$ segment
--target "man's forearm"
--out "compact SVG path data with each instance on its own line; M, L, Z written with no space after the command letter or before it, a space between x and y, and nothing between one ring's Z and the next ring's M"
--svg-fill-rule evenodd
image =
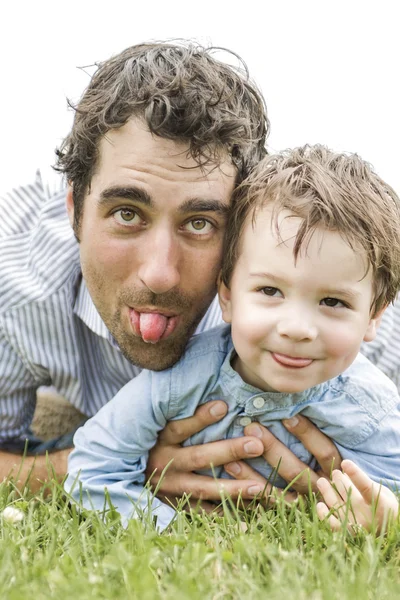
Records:
M68 457L72 449L66 449L54 452L48 455L29 456L25 457L7 452L0 451L0 482L8 478L13 478L18 488L28 485L33 492L38 491L42 485L52 479L54 475L59 481L63 478L67 471Z

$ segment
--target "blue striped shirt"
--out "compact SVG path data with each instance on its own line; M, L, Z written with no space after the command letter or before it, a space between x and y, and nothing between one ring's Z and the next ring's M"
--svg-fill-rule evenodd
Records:
M42 177L39 172L36 181L0 197L0 440L23 439L26 435L34 413L37 389L43 385L53 385L61 395L85 415L92 416L131 379L139 374L140 370L126 360L119 350L93 304L81 275L78 246L69 223L65 207L65 188L61 179L53 174ZM376 341L362 346L362 352L379 367L400 387L400 302L386 311ZM198 328L197 333L221 323L221 319L218 303L214 301Z
M140 369L125 359L99 315L91 299L81 275L78 246L68 220L65 205L65 188L60 180L49 183L38 173L35 183L16 189L0 198L0 441L25 438L35 410L37 388L44 385L51 385L76 408L87 416L92 416L130 380L139 374ZM221 322L219 307L216 299L199 325L196 334Z

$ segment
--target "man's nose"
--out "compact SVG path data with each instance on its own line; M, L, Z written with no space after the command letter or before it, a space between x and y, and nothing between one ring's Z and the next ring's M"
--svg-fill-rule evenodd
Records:
M278 321L277 330L280 336L285 337L297 342L302 341L313 341L317 336L317 327L309 315L302 315L301 311L296 315L287 315Z
M145 286L155 294L159 294L167 292L179 285L180 281L180 252L178 240L174 239L173 233L165 230L160 230L147 238L146 242L140 250L142 258L138 273L139 278Z

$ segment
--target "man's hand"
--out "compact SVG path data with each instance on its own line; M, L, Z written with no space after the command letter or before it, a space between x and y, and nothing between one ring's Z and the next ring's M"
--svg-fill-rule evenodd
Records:
M205 404L198 408L194 416L169 423L160 435L157 444L150 453L147 470L147 477L151 479L153 487L159 483L161 473L168 463L172 461L165 473L159 487L158 496L171 500L186 494L190 495L193 503L198 500L221 501L221 489L234 500L240 496L244 501L253 499L264 491L268 495L281 493L268 484L265 479L242 460L262 455L271 466L275 467L279 465L278 472L288 483L302 473L293 486L298 493L308 493L310 481L313 490L317 490L316 482L321 476L321 471L317 474L301 461L266 429L258 424L251 424L246 428L244 437L208 443L201 445L182 448L180 444L194 434L211 424L218 421L226 414L227 408L224 402L217 401ZM329 477L333 467L340 465L341 458L333 442L304 417L298 416L283 423L293 433L316 458L324 474ZM234 479L214 479L193 472L211 466L225 465L226 470ZM297 498L295 493L286 493L285 500L289 502ZM211 507L203 502L206 509Z
M262 455L264 451L262 440L249 436L207 443L202 445L181 448L181 443L207 426L220 420L227 412L227 405L220 400L200 406L192 417L169 422L164 430L160 433L157 444L150 453L147 470L147 478L151 478L153 489L159 482L161 473L168 463L172 461L160 482L158 497L172 501L186 494L191 496L191 505L195 505L198 500L220 502L222 490L233 499L252 500L264 491L266 481L253 471L255 477L247 477L231 479L216 479L194 473L194 471L237 461ZM212 507L203 501L202 505L206 510ZM289 501L295 497L289 493L285 498ZM272 489L270 485L267 493Z
M268 464L273 467L277 467L277 473L288 483L297 478L291 487L301 494L307 494L310 488L314 491L318 491L317 484L318 479L322 476L329 478L333 468L337 468L341 462L341 457L333 442L306 418L299 415L283 422L284 426L296 437L300 440L306 449L316 458L321 470L316 473L298 458L266 428L257 423L253 423L245 428L244 433L257 438L262 442L264 450L262 454ZM225 469L231 476L241 480L246 479L257 480L260 485L266 480L247 464L242 462L235 462L225 465Z
M73 448L69 449L61 450L52 453L47 456L41 455L36 457L32 456L24 457L14 454L8 452L0 451L0 482L9 478L13 478L17 487L21 489L27 484L32 492L36 492L41 488L43 484L53 478L53 471L56 478L61 481L67 472L68 457Z
M374 530L378 533L390 519L395 518L399 511L399 502L391 490L372 481L356 464L349 460L344 460L341 465L343 471L334 470L332 474L332 484L324 478L318 480L317 485L325 501L317 504L318 517L322 520L327 519L332 530L339 530L342 526L345 521L350 532L355 533L357 524L369 531Z

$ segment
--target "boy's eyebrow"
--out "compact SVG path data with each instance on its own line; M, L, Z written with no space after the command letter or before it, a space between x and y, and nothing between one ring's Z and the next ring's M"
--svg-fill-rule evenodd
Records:
M254 273L250 273L249 276L251 277L266 278L271 279L277 282L286 283L287 280L267 272L256 272Z
M148 192L138 187L132 186L115 186L107 188L101 192L98 201L98 205L104 207L113 204L115 200L122 199L129 200L143 204L151 208L155 208L155 204ZM229 205L217 199L203 199L195 197L187 200L178 207L178 211L182 214L194 212L217 212L226 215L229 209Z
M339 296L339 297L348 299L353 301L358 299L361 297L361 293L354 291L349 288L333 288L331 289L326 289L320 290L320 293L326 297L334 297Z
M327 288L319 289L318 292L321 296L330 297L334 297L338 296L350 300L356 300L361 297L361 293L355 291L350 288L336 288ZM257 272L255 273L250 273L249 277L265 278L277 283L277 284L288 283L286 279L267 272Z

